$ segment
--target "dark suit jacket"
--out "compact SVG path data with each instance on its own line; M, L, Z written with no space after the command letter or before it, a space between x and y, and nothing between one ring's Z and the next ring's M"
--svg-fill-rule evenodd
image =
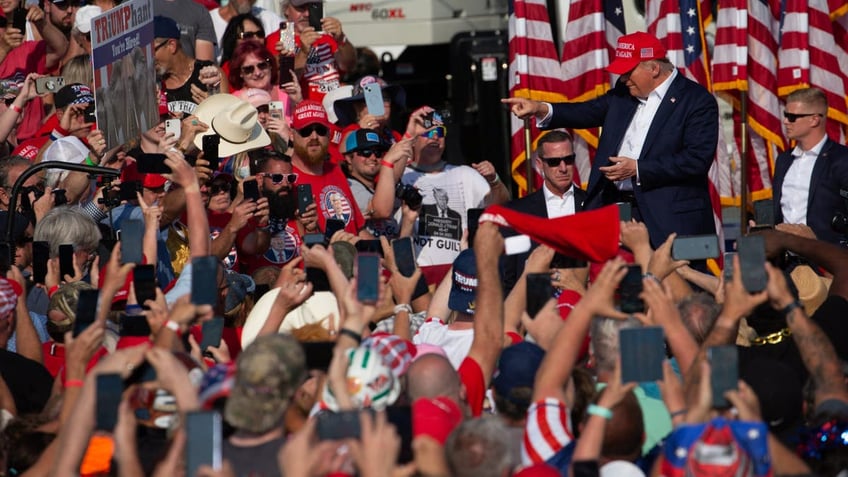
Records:
M514 286L516 282L523 272L525 262L534 248L538 246L537 242L533 241L529 252L504 257L503 262L503 271L504 295L508 294ZM546 204L543 191L541 189L522 198L513 200L503 205L506 207L519 212L540 217L548 217ZM575 213L583 211L586 198L586 191L574 185ZM505 237L512 236L516 234L512 229L502 229Z
M828 139L825 143L816 160L810 180L807 208L807 224L813 231L819 239L836 244L845 240L845 235L838 233L831 228L831 220L836 213L848 214L848 208L840 194L840 189L848 190L848 147ZM773 183L773 196L775 223L783 223L783 218L781 205L782 189L786 174L793 160L790 149L779 155L776 161Z
M654 117L638 162L640 184L633 178L635 196L641 216L649 231L652 245L659 246L672 231L682 235L706 234L715 233L708 183L708 172L715 156L719 126L719 118L716 100L707 90L678 72ZM607 179L598 168L610 165L609 157L617 155L627 129L637 109L638 100L631 95L626 85L620 82L604 96L586 102L554 104L551 119L547 128L587 128L603 126L603 130L588 183L586 209L593 209L616 202L619 196L615 184Z

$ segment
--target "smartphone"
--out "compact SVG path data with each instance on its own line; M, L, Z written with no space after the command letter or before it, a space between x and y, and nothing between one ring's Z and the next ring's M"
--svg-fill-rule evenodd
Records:
M269 104L269 116L278 119L283 119L283 106L282 102L278 101L270 101Z
M322 31L321 21L323 17L323 2L311 2L308 4L309 20L309 25L313 27L317 31Z
M700 260L710 258L716 258L720 255L718 237L712 233L706 235L680 236L674 238L672 246L672 258L675 260Z
M209 465L215 470L220 470L222 462L222 417L217 411L193 411L186 413L186 432L187 436L185 457L186 465L186 476L196 476L199 468L204 465Z
M329 280L325 272L319 268L305 267L306 281L313 285L313 291L331 291ZM323 239L323 235L319 235Z
M360 423L360 410L347 410L349 411L331 412L322 412L317 415L316 426L316 430L319 440L341 440L350 438L355 439L359 439L361 434Z
M219 167L219 152L220 136L216 134L211 134L202 137L202 148L204 155L204 159L209 162L209 169L213 171L217 171Z
M96 123L96 107L94 101L88 105L84 111L84 119L85 123Z
M314 200L312 192L311 184L299 184L297 187L297 192L298 210L301 215L305 213L307 207L312 204Z
M642 280L642 275L641 265L630 265L618 288L619 302L620 310L626 313L631 313L644 312L644 302L639 296L642 292L643 287Z
M378 301L380 274L380 257L376 254L361 253L356 256L357 261L356 266L357 288L357 299L364 304L374 304Z
M428 129L433 127L434 123L434 119L435 111L431 111L423 116L422 120L424 128Z
M169 132L173 134L175 139L179 139L181 135L181 120L177 119L166 119L165 122L165 130L166 136Z
M150 153L140 154L137 163L137 170L141 173L149 173L166 174L171 173L171 169L165 162L166 158L166 154Z
M576 259L576 258L563 255L556 252L550 264L550 268L564 269L575 268L583 268L588 265L586 261Z
M764 239L761 235L749 235L737 238L737 251L739 259L741 276L745 289L750 293L758 293L766 288L768 280L765 264L766 259Z
M142 185L141 181L129 181L127 182L122 182L119 186L119 199L122 201L131 201L137 200L137 193L142 192Z
M125 337L149 337L152 333L149 323L144 315L132 315L120 314L120 336Z
M145 226L143 220L137 219L127 219L122 222L120 231L121 249L121 260L123 264L130 263L141 264L143 261L143 239Z
M302 342L301 347L303 348L307 370L320 370L326 372L329 368L333 355L333 350L335 343L331 341L321 341L317 342Z
M79 291L75 313L73 336L76 337L95 321L96 317L99 297L99 290L95 289L85 289Z
M294 23L292 23L292 28L289 28L289 22L285 21L281 21L279 25L280 35L280 41L282 42L284 50L291 52L295 52L295 38Z
M630 222L632 218L632 204L628 202L619 202L615 204L619 207L619 215L620 221L625 222Z
M730 283L733 279L734 269L734 265L733 258L738 254L735 252L726 252L723 257L724 267L723 272L723 276L725 284Z
M467 222L468 238L467 236L469 248L473 248L474 240L479 223L479 219L482 214L484 210L483 208L469 208L466 214L467 218Z
M338 231L344 229L346 224L343 220L330 218L326 220L325 225L325 233L324 235L326 244L329 244L332 236Z
M28 10L22 5L14 10L13 9L12 20L12 27L19 30L22 34L26 35L26 25L27 21L26 18Z
M55 93L65 85L65 79L61 76L48 76L48 77L35 78L35 83L36 93L40 94Z
M392 246L395 262L399 271L403 276L410 277L415 273L416 267L416 260L412 237L404 237L393 240L392 242Z
M665 358L665 348L663 331L661 327L641 327L620 329L619 340L622 377L622 383L635 382L652 382L663 378L662 364Z
M99 241L98 250L98 256L103 257L111 257L111 254L117 242L117 240L110 238L104 238Z
M507 237L504 241L504 250L506 255L514 255L530 251L531 246L531 241L528 235L522 235L524 234Z
M708 347L707 355L711 368L710 380L712 391L712 408L726 408L732 405L724 396L725 392L737 389L739 376L738 375L738 351L736 345L723 345L723 346Z
M380 240L376 239L361 239L356 242L355 247L357 252L374 253L379 254L382 258L383 254L382 246Z
M33 282L39 284L44 284L47 272L47 263L49 259L50 248L48 242L42 241L34 241L32 247L32 253L33 257L32 261L33 277Z
M545 305L554 295L554 288L551 282L551 277L549 273L529 273L526 278L526 310L531 319L537 315Z
M314 233L312 234L307 234L303 236L303 245L307 247L307 248L311 247L315 245L325 245L325 238L323 234Z
M157 375L154 367L149 362L145 360L139 366L135 367L129 377L126 378L125 383L125 387L134 384L156 381ZM149 413L146 417L141 418L145 420L149 419ZM136 412L140 411L142 409L136 409ZM122 336L123 334L123 328L122 330ZM143 409L145 412L147 409Z
M762 199L764 200L753 201L755 221L758 227L766 225L770 226L774 226L774 204L773 199Z
M363 92L368 114L377 117L385 115L385 107L383 99L381 86L377 83L368 83L363 88Z
M191 296L192 303L198 305L210 305L215 306L218 301L218 259L214 256L205 256L192 258L192 273Z
M285 55L281 54L278 56L279 72L279 81L281 89L284 84L292 81L292 75L291 71L295 70L295 57L292 55ZM269 106L269 113L270 111L270 104Z
M260 196L258 185L256 179L252 179L243 181L243 188L244 198L247 200L251 200L255 202L259 200Z
M75 276L74 263L74 246L71 244L60 244L59 249L60 277L60 282L67 275L72 277Z
M200 346L202 352L206 354L208 346L218 347L221 341L225 323L223 317L217 316L203 323L202 326L202 338Z
M133 270L133 285L137 302L142 307L147 300L156 300L155 266L151 264L146 265L137 265Z
M96 379L96 417L95 430L111 432L117 423L118 414L118 410L122 397L123 389L123 380L120 374L99 374Z

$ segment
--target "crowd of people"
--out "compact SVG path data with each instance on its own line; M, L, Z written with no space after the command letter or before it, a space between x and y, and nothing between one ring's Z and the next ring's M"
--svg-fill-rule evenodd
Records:
M848 304L848 257L844 232L831 228L830 218L848 212L847 148L826 135L827 99L818 89L801 90L786 98L784 127L797 146L776 160L773 227L757 231L769 260L761 264L730 257L717 276L703 262L675 260L671 251L677 235L715 234L707 177L717 140L718 110L711 94L675 70L657 39L643 32L621 37L610 71L621 76L614 90L584 103L552 104L511 97L503 100L514 114L550 130L534 146L538 191L515 199L489 160L446 157L445 138L450 126L432 106L408 107L403 89L380 78L367 50L355 49L337 18L324 17L319 31L309 22L311 0L287 0L264 8L249 0L226 3L154 0L154 61L159 103L159 123L123 145L92 119L91 18L116 6L110 1L45 0L42 6L7 0L0 42L0 138L0 225L13 231L0 263L0 456L1 475L440 476L848 475ZM604 127L586 190L574 181L575 148L567 128ZM664 337L626 355L623 336L640 329ZM629 371L646 364L655 355L655 381L628 382ZM30 169L46 161L102 167L91 174L61 167ZM52 93L35 90L45 76L63 76L65 85ZM752 290L742 269L759 269L763 287ZM369 111L366 94L382 92L382 111ZM26 9L25 32L10 20ZM715 358L729 348L739 365ZM620 220L625 204L633 219Z

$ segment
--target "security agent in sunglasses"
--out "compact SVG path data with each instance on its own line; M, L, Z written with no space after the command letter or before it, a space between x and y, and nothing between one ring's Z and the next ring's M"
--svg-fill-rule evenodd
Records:
M796 146L780 154L776 160L773 183L773 193L774 213L776 228L811 238L816 238L836 244L846 244L845 231L834 230L831 226L832 219L839 214L848 214L845 200L840 195L840 189L848 190L848 148L829 138L826 130L828 103L826 95L820 89L808 88L795 91L787 97L783 120L787 138L796 141Z

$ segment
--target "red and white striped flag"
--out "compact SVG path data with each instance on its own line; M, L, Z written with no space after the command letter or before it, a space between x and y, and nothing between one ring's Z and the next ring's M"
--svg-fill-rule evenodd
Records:
M844 142L844 129L848 122L848 106L845 95L847 82L845 74L840 68L839 60L834 52L837 40L834 36L834 25L831 20L829 7L827 0L785 0L782 16L781 32L779 52L778 89L779 95L783 97L796 90L812 86L821 89L828 98L828 134L832 139ZM840 42L846 41L841 37Z
M521 97L550 102L564 102L563 87L559 58L553 38L545 0L511 0L510 5L509 32L509 74L510 97ZM526 195L528 182L526 176L524 132L522 121L511 115L511 175L519 187L518 196ZM531 120L531 138L534 145L539 135L535 121ZM533 177L534 185L541 185L537 177Z
M574 0L570 5L567 26L563 43L562 64L562 74L564 85L564 92L569 101L585 101L593 99L607 92L610 87L610 74L605 71L619 38L624 32L623 8L620 0L607 1L597 0ZM574 147L576 158L576 182L586 188L600 133L599 128L590 129L574 130Z
M740 206L740 193L739 172L743 166L747 168L748 186L753 201L772 197L771 177L778 149L782 150L785 144L779 115L781 108L777 93L777 51L779 27L775 2L770 3L766 0L723 0L717 16L715 48L712 62L714 91L726 93L722 96L731 101L734 107L734 126L737 151L741 151L741 141L740 92L748 92L748 156L744 163L735 165L732 169L732 189L727 191L723 181L720 190L723 205Z

